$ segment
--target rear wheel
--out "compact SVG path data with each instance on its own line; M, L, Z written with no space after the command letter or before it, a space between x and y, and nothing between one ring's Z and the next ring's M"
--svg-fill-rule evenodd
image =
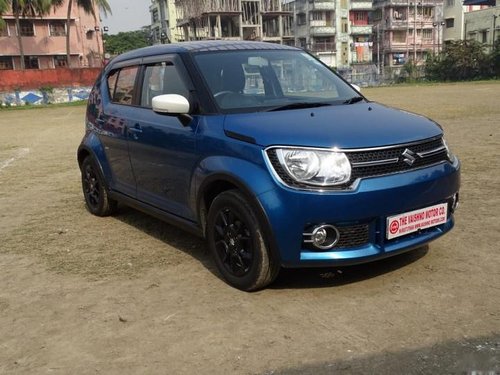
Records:
M107 216L116 211L117 206L117 202L109 197L108 193L105 186L104 181L95 161L89 156L84 159L81 167L82 175L82 187L87 209L88 211L97 216Z
M207 225L207 235L208 243L218 269L226 281L231 285L241 290L252 291L260 289L271 283L277 276L279 268L271 258L263 235L261 226L251 207L243 195L234 189L222 193L215 198L209 210Z

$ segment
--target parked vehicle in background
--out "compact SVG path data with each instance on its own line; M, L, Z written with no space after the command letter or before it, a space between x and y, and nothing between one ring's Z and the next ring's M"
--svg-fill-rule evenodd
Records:
M77 152L87 210L98 216L113 214L119 201L156 216L206 238L218 269L225 280L234 287L248 291L264 288L275 279L281 267L306 267L344 265L367 262L398 254L421 246L452 230L460 183L460 163L445 144L441 127L429 119L371 102L311 55L297 48L260 42L203 41L149 47L124 54L110 62L97 80L89 100L86 118L86 133Z

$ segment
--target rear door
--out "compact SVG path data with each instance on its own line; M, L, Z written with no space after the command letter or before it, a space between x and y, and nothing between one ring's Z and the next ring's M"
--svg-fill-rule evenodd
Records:
M139 61L132 62L119 66L111 71L106 77L108 89L108 95L102 95L103 110L96 119L95 123L99 130L98 132L101 142L103 143L106 155L112 173L113 179L111 183L111 188L132 197L136 197L136 184L131 165L129 155L128 143L130 122L134 116L136 95L136 87L140 69Z
M129 149L131 161L137 184L137 198L141 201L189 220L194 220L194 214L189 207L189 195L192 173L198 159L196 152L195 135L197 127L197 121L195 117L189 124L183 124L177 116L154 113L151 107L152 97L163 94L178 94L190 99L190 92L193 87L180 57L176 55L168 55L151 59L144 59L143 71L140 85L141 91L139 107L136 108L136 116L130 132Z

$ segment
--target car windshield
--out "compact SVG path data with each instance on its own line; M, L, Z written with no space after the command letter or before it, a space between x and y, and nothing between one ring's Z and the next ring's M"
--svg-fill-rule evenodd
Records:
M202 53L195 55L195 60L219 108L225 112L275 111L298 108L305 108L339 104L352 104L362 100L358 93L324 65L306 52L298 50L246 50Z

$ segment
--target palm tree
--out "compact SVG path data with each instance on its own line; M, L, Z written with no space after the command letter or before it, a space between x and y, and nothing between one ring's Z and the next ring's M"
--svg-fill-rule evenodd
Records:
M22 70L25 70L24 53L20 23L20 18L32 17L41 17L49 13L53 5L55 5L61 1L59 0L0 0L0 7L9 6L12 10L15 19L20 55L20 65Z
M67 13L67 18L66 25L67 23L66 44L67 58L68 66L71 67L71 62L70 39L70 31L71 13L73 5L73 1L76 5L76 6L83 9L85 13L90 14L94 17L94 20L96 20L98 15L95 13L96 8L101 11L102 11L106 16L108 12L111 13L111 8L107 0L69 0L68 4Z
M2 17L3 14L8 10L9 6L9 1L7 0L0 0L0 29L2 29L5 25L5 23Z

